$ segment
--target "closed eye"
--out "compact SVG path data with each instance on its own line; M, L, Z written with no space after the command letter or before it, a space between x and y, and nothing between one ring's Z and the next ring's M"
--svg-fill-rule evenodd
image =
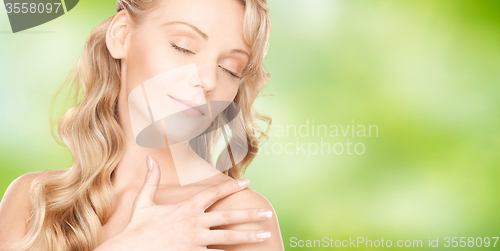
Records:
M172 47L179 51L184 53L188 53L191 54L196 55L195 53L187 49L181 47L171 42L172 43L170 43Z
M181 47L171 42L172 43L170 43L172 47L181 52L191 54L196 55L195 53L187 49ZM225 68L220 65L218 65L221 69L229 74L233 77L238 79L242 79L243 78L239 76L235 73Z
M232 76L238 79L242 79L243 78L237 75L233 72L225 68L220 65L218 65L222 70L228 73Z

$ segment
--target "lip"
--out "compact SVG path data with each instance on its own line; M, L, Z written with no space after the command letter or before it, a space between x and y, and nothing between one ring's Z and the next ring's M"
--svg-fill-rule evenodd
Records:
M172 97L173 96L168 95L172 100L177 107L184 113L189 116L194 117L201 117L205 115L205 113L200 109L199 105L197 105L189 101Z

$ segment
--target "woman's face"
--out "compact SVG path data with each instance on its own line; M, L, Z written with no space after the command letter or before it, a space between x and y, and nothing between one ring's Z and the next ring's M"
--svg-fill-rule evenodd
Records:
M135 89L145 89L156 121L170 115L169 119L164 120L167 135L179 138L173 142L189 140L205 130L210 124L210 114L215 117L236 97L243 71L249 60L250 48L244 40L243 31L244 5L238 0L160 0L153 11L149 13L137 24L132 25L127 38L126 55L122 60L122 67L124 71L124 86L128 95ZM223 106L216 102L209 112L206 103L214 101L227 101ZM189 109L190 105L197 107L201 114L194 109ZM148 114L143 109L143 115ZM130 116L133 124L134 117Z
M145 18L131 28L126 58L121 62L126 65L126 81L127 95L133 89L145 81L162 73L194 63L199 77L199 82L186 86L180 86L173 88L169 88L168 96L178 100L188 101L194 104L202 104L211 101L232 101L236 95L242 72L248 62L250 50L244 39L243 32L244 5L237 0L160 0L153 11L147 14Z

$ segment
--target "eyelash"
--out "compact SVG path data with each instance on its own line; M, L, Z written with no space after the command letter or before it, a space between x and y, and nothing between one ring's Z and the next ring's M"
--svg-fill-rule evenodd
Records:
M173 47L177 50L182 52L191 54L196 55L195 53L191 51L181 47L173 43L170 43L172 46Z
M227 69L219 65L218 65L222 70L227 72L228 73L232 76L236 78L241 80L243 78L239 76L238 76L234 73Z
M195 53L191 51L181 47L173 43L170 43L173 48L181 52L191 54L196 55ZM228 73L233 77L241 80L243 78L237 75L233 72L219 65L218 65L222 70Z

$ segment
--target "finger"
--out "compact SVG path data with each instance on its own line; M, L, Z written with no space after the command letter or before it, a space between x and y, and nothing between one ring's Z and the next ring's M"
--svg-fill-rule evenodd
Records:
M218 249L209 249L206 247L202 247L201 251L202 250L206 250L215 251L224 251L226 250Z
M200 192L199 192L189 199L189 202L193 204L195 207L200 209L204 211L205 210L214 203L220 199L225 197L231 194L242 190L246 188L250 182L247 178L242 180L232 180L222 184L212 186Z
M141 208L150 206L155 204L154 199L156 194L160 179L160 171L158 163L151 157L147 156L146 163L148 167L148 171L147 171L144 183L135 200L134 208Z
M208 232L202 236L202 240L201 241L202 245L231 245L240 244L261 242L267 240L271 236L270 232L264 231L248 231L226 230L207 230Z
M266 220L272 217L272 211L263 209L235 209L237 210L219 211L205 213L201 219L201 223L208 228L218 226L237 224L253 222Z
M209 249L206 247L202 247L201 250L205 250L216 251L224 251L226 250L218 249Z

